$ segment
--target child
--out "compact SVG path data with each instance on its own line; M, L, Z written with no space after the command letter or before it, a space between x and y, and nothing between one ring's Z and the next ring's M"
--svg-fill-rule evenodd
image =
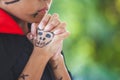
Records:
M60 21L59 18L58 14L52 14L54 15L47 14L48 11L52 2L52 0L0 0L0 80L71 80L70 76L65 66L63 55L61 55L63 40L67 37L69 36L69 32L67 32L65 23ZM30 32L27 24L30 24L31 28ZM43 42L40 41L44 40L43 41Z

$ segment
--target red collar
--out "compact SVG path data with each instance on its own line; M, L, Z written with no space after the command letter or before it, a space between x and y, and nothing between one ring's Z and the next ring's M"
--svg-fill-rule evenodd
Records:
M24 34L21 28L12 18L12 17L7 14L4 10L0 9L0 33L14 34L23 35L24 35Z

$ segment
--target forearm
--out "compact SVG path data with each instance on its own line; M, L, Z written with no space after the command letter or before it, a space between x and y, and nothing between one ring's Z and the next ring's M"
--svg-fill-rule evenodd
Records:
M29 60L28 61L28 62L23 71L19 77L18 80L40 80L43 73L45 67L49 59L48 57L44 55L40 55L39 52L40 51L34 50L33 51L33 52Z
M56 80L71 80L68 72L64 63L64 60L62 54L57 60L53 61L52 62L51 64L53 65L51 65L55 76Z

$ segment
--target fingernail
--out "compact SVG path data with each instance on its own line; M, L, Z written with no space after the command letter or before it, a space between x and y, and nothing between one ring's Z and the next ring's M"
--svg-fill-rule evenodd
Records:
M32 23L31 26L32 27L36 24L34 23Z
M33 37L34 36L30 35L30 39L33 39Z
M32 23L31 29L31 33L32 35L36 35L36 29L37 25L34 23L33 25Z
M41 23L37 26L41 29L43 29L43 23Z
M36 35L34 38L35 39L37 39Z
M54 34L60 34L61 32L61 30L56 30L55 29Z
M49 25L47 25L44 30L45 31L49 31L50 30Z

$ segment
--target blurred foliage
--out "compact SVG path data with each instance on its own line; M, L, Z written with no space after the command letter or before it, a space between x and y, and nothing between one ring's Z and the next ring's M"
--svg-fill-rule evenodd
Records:
M68 25L67 24L67 29L69 30L71 34L70 37L65 40L64 45L64 51L67 65L71 72L74 78L74 80L120 80L120 33L120 0L54 0L53 3L52 7L50 11L51 15L53 13L59 13L61 20L66 21Z

